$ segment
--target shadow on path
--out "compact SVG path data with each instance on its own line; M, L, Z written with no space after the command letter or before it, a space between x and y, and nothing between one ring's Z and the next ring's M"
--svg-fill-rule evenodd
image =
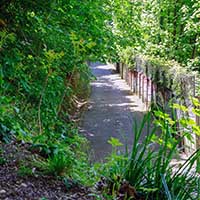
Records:
M124 145L123 150L127 144L130 150L133 139L133 122L135 118L139 124L143 118L145 111L145 106L139 98L135 95L131 94L130 90L128 86L123 79L121 80L120 76L114 72L114 65L104 65L99 63L91 64L92 73L96 76L97 80L91 83L91 87L92 85L91 97L90 97L88 110L85 111L82 118L80 127L80 131L88 138L91 143L91 147L93 154L92 160L99 161L104 159L111 151L111 145L107 141L112 137L118 138Z

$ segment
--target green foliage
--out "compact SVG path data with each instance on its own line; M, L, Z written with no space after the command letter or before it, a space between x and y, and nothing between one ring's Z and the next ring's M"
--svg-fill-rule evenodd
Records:
M0 166L4 165L6 162L5 158L1 157L0 158Z
M7 161L6 160L3 155L3 151L0 147L0 166L4 165Z
M158 86L156 94L158 96L159 91L167 92L168 90L172 91L174 99L177 101L188 101L189 97L194 95L198 95L199 91L199 81L198 72L191 71L191 70L181 65L174 60L167 60L167 59L152 55L146 55L138 54L133 48L129 47L121 51L119 55L121 60L125 66L125 70L134 70L143 72L144 74L152 80L154 84Z
M178 171L173 175L175 169L170 165L171 161L173 157L177 152L177 148L179 143L182 138L179 138L177 141L173 136L174 132L173 127L173 123L170 123L172 120L161 113L159 115L157 112L157 117L160 117L158 121L162 132L160 136L155 135L155 129L150 132L141 146L141 148L138 144L141 136L141 132L137 130L134 130L135 136L131 158L126 177L127 181L128 179L137 189L146 192L148 188L148 196L155 199L159 199L161 197L166 198L166 193L169 198L169 192L179 191L179 193L173 193L173 199L187 199L194 192L195 188L195 183L192 181L191 176L187 176L199 155L199 151L195 152L181 167L179 167ZM159 145L159 149L156 151L150 147L152 141ZM184 192L179 183L180 179L184 185ZM194 180L198 177L192 176ZM150 121L147 117L147 122ZM178 196L181 195L181 198ZM166 190L170 190L167 192Z
M180 200L189 199L197 199L199 192L197 185L199 181L199 177L194 171L194 166L200 154L199 149L192 155L180 166L175 166L171 164L172 159L177 155L179 142L181 141L183 136L178 139L175 139L174 134L176 134L173 120L166 114L156 110L156 119L154 127L152 127L152 119L150 113L146 115L141 125L138 127L136 122L134 125L134 137L132 150L130 156L126 154L118 154L114 153L100 169L100 174L101 174L108 178L109 182L113 183L112 198L116 195L124 179L128 181L136 190L146 196L146 199L167 199L165 200L174 199ZM145 139L142 139L144 132L144 126L147 131Z
M120 188L121 184L125 177L125 173L127 169L128 158L127 155L114 151L113 151L111 155L106 158L106 162L102 164L95 164L94 168L95 172L96 179L94 179L96 182L100 180L101 179L105 179L107 183L102 189L103 196L107 199L113 199L117 198L117 194ZM114 145L114 150L116 150L116 148Z
M73 153L69 151L67 155L65 151L65 154L60 152L56 154L51 157L50 156L47 160L43 161L40 160L36 162L36 166L39 167L39 168L43 173L51 175L59 176L63 176L69 173L72 168L73 164Z
M31 151L42 156L41 168L45 173L49 173L58 176L64 174L74 176L76 179L87 182L89 168L84 151L86 141L83 137L79 137L77 127L71 122L71 118L77 98L84 98L88 97L90 91L89 84L92 78L91 71L86 63L89 61L113 59L115 55L114 41L109 23L111 16L107 7L107 1L81 1L72 0L68 1L64 0L60 1L41 1L37 0L33 2L18 0L16 1L4 1L0 6L0 114L0 140L4 142L9 142L13 139L31 143ZM22 167L20 171L25 174L29 174L28 169Z
M0 95L0 110L2 114L0 121L2 131L5 135L9 135L8 132L16 132L16 124L20 129L33 135L42 134L43 132L54 131L58 125L68 121L68 113L73 104L73 95L83 95L83 90L89 91L89 83L91 79L91 74L87 65L85 64L87 60L96 60L108 58L106 54L111 51L106 48L113 45L111 44L112 38L108 28L105 24L110 18L109 13L106 13L106 3L98 0L79 2L73 0L69 2L64 0L57 2L36 1L31 3L20 0L16 2L9 1L0 7L1 12L0 17L2 27L0 27L0 54L1 58L0 65L0 82L1 86ZM15 114L15 107L17 111Z
M180 68L176 61L194 70L199 70L199 54L200 50L199 41L199 0L186 1L162 0L161 1L97 0L79 1L75 0L47 1L42 0L30 1L26 0L4 1L0 6L0 136L0 141L9 142L14 138L32 143L31 150L44 157L40 167L47 173L56 175L69 174L75 178L89 184L96 178L94 174L91 178L88 172L95 173L95 165L91 170L83 151L85 140L77 135L77 128L70 122L75 98L89 95L84 91L89 91L89 83L92 77L87 61L101 60L118 61L120 56L127 63L133 65L135 56L139 54L147 55L148 60L154 65L153 72L159 67L164 71L169 71L168 77ZM163 132L162 137L158 138L152 131L145 140L145 145L139 144L135 142L131 158L118 156L116 148L122 144L112 137L109 142L115 149L104 168L105 176L110 176L117 188L120 181L125 177L139 189L157 194L161 191L166 191L168 198L178 198L186 193L177 193L177 187L173 192L174 184L187 179L186 177L174 179L173 184L168 175L168 165L177 143L171 136L175 132L171 127L173 123L167 116L157 112L159 119L158 124ZM191 128L198 135L199 127L194 124L192 120L184 118L180 122L186 131L189 138ZM152 138L157 141L161 147L159 151L155 153L151 151L150 144ZM142 128L135 130L135 141L139 141ZM31 171L22 167L21 171L26 174ZM185 74L189 72L184 69L180 74ZM166 63L166 59L177 60ZM159 79L160 84L168 84L163 81ZM195 108L194 113L198 114L199 110ZM146 166L143 170L141 163ZM147 171L147 177L143 177ZM140 182L145 178L146 182ZM191 184L193 184L192 180L188 180ZM127 168L132 169L129 173Z
M18 175L23 177L26 176L32 176L34 174L32 169L29 167L22 164L18 169Z
M151 56L160 57L170 60L175 60L185 66L186 65L193 70L200 70L198 65L199 61L200 51L199 35L200 31L199 27L199 1L196 0L190 1L162 0L158 1L151 0L142 2L138 0L134 1L124 0L112 1L112 6L114 29L114 34L116 38L118 50L119 53L130 46L138 54L143 54Z

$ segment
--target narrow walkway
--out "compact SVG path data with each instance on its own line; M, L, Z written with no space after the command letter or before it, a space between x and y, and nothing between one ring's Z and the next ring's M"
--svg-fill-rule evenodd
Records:
M142 119L145 111L145 107L141 100L135 95L131 94L130 89L123 79L121 80L120 76L114 72L114 65L105 65L97 63L91 65L92 72L96 76L97 80L92 83L92 90L88 109L83 115L80 131L88 138L91 143L92 155L93 153L92 159L99 161L104 159L111 151L111 145L107 141L112 137L118 138L124 145L123 150L127 144L130 150L133 139L133 133L132 129L134 118L138 121L138 124Z

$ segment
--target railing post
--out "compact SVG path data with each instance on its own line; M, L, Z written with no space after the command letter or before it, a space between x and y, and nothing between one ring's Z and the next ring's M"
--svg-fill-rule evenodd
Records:
M131 70L129 68L128 73L128 84L131 89L132 89L131 82Z
M155 102L154 101L154 97L153 99L154 93L153 81L151 79L151 103Z
M152 80L151 82L151 101L152 103L156 103L156 85Z
M129 79L128 81L129 77L129 70L127 64L126 66L125 70L126 68L125 75L125 79L128 84Z
M145 75L143 73L142 78L142 101L144 104L145 98Z
M121 67L121 77L123 80L124 68L124 64L122 62Z
M116 65L116 72L119 73L120 73L120 63L117 62Z
M138 73L135 69L134 71L133 78L134 76L133 83L133 92L137 94L138 94L137 88L138 86Z
M131 70L130 73L130 84L131 90L133 93L133 70Z
M148 108L149 101L149 97L148 99L149 93L149 79L150 78L146 77L147 84L146 97L146 105Z
M137 76L136 79L137 77L136 86L136 92L139 97L139 72L137 72Z
M139 96L141 99L141 87L142 83L140 82L142 82L141 79L141 75L142 75L140 71L139 74Z

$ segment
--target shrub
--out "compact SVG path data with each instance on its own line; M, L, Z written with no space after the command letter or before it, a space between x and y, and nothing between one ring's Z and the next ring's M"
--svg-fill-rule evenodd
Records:
M171 162L175 155L177 155L179 142L183 138L176 139L173 137L174 133L173 123L168 123L172 121L167 114L160 112L160 118L156 120L156 124L152 127L152 122L151 113L148 113L144 118L139 128L135 122L134 127L134 137L131 155L125 154L116 155L118 154L113 152L107 164L106 162L100 172L100 174L104 174L109 182L108 187L112 186L112 189L110 187L106 192L116 196L117 192L122 185L124 180L125 180L140 194L147 200L158 200L162 199L171 200L179 200L198 199L200 194L199 185L200 180L195 171L194 168L195 163L200 155L200 150L198 150L192 155L180 166L172 166ZM147 131L145 139L141 138L143 137L144 126Z

